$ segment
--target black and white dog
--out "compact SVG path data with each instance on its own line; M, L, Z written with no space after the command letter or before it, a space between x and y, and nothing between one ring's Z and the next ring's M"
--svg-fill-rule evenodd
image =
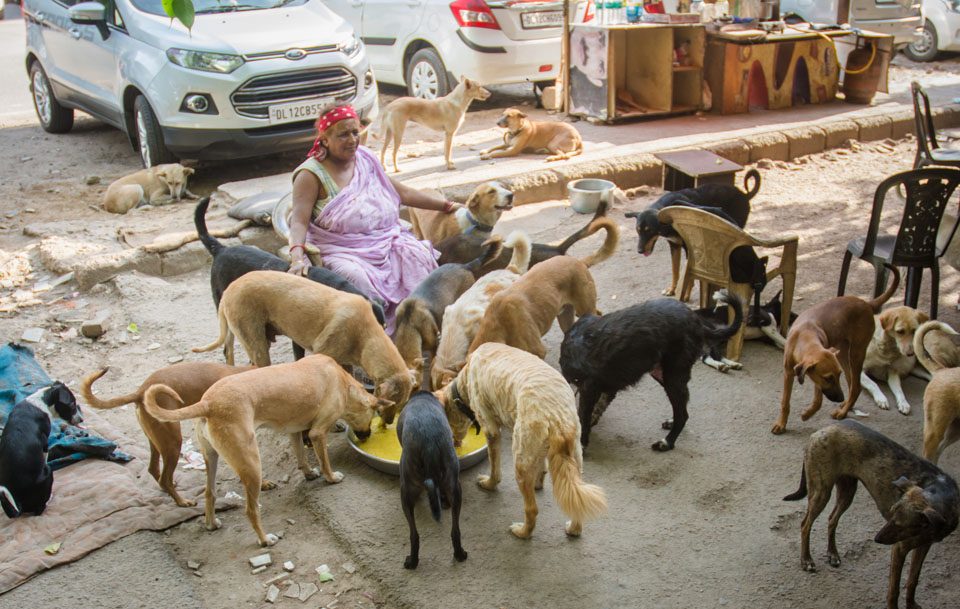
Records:
M53 474L47 463L48 441L54 418L78 426L83 420L80 409L72 392L62 383L57 382L35 392L14 406L0 436L0 504L9 518L15 518L24 513L39 515L43 512L52 492Z
M781 291L776 294L765 304L759 305L759 289L755 293L755 303L751 305L745 321L744 340L759 340L766 339L782 350L785 344L785 339L780 333L782 314ZM742 365L725 357L727 341L721 341L709 345L708 352L701 357L703 363L721 372L725 372L731 369L741 370ZM695 311L700 317L714 324L724 324L728 318L725 305L717 301L717 306L699 309ZM797 315L791 311L790 318L790 325L796 319Z

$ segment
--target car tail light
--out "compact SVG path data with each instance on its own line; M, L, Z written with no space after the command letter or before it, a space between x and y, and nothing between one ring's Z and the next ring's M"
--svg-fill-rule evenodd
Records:
M501 29L489 6L482 0L456 0L450 3L450 7L456 20L460 27L472 27L492 29Z

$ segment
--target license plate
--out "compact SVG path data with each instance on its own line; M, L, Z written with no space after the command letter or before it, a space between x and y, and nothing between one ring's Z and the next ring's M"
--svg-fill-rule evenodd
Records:
M521 15L521 24L524 29L548 28L553 27L561 27L563 23L563 16L562 11L538 11L536 12L526 12Z
M333 98L320 98L318 99L308 100L283 104L271 105L268 109L269 124L279 124L298 121L315 119L319 114L320 110L326 105L334 101Z

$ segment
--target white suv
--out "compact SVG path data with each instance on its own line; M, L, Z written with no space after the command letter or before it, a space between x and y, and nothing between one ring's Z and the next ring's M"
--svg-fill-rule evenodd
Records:
M893 35L895 47L899 49L914 41L922 29L921 0L780 0L779 6L780 14L795 13L810 23L843 24L848 23L853 27Z
M486 85L553 81L557 76L561 55L562 1L550 0L324 0L328 7L349 22L361 36L378 81L398 85L406 85L409 95L429 99L447 95L463 74Z
M308 147L314 136L312 121L321 105L334 101L353 103L363 118L375 118L379 106L377 89L364 49L349 24L330 12L320 0L194 0L196 19L191 32L165 15L160 0L104 0L78 3L74 0L23 0L27 31L26 64L38 118L46 132L61 133L71 130L75 108L125 131L146 167L182 158L203 159L243 158Z

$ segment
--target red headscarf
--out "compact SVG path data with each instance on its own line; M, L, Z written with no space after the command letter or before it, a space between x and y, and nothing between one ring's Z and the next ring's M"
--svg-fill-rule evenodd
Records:
M359 116L355 110L351 105L347 104L348 105L338 106L319 116L315 124L318 134L313 145L308 154L308 158L313 157L320 161L324 159L326 155L326 149L321 146L321 137L331 126L340 121L347 119L354 119L359 120Z

